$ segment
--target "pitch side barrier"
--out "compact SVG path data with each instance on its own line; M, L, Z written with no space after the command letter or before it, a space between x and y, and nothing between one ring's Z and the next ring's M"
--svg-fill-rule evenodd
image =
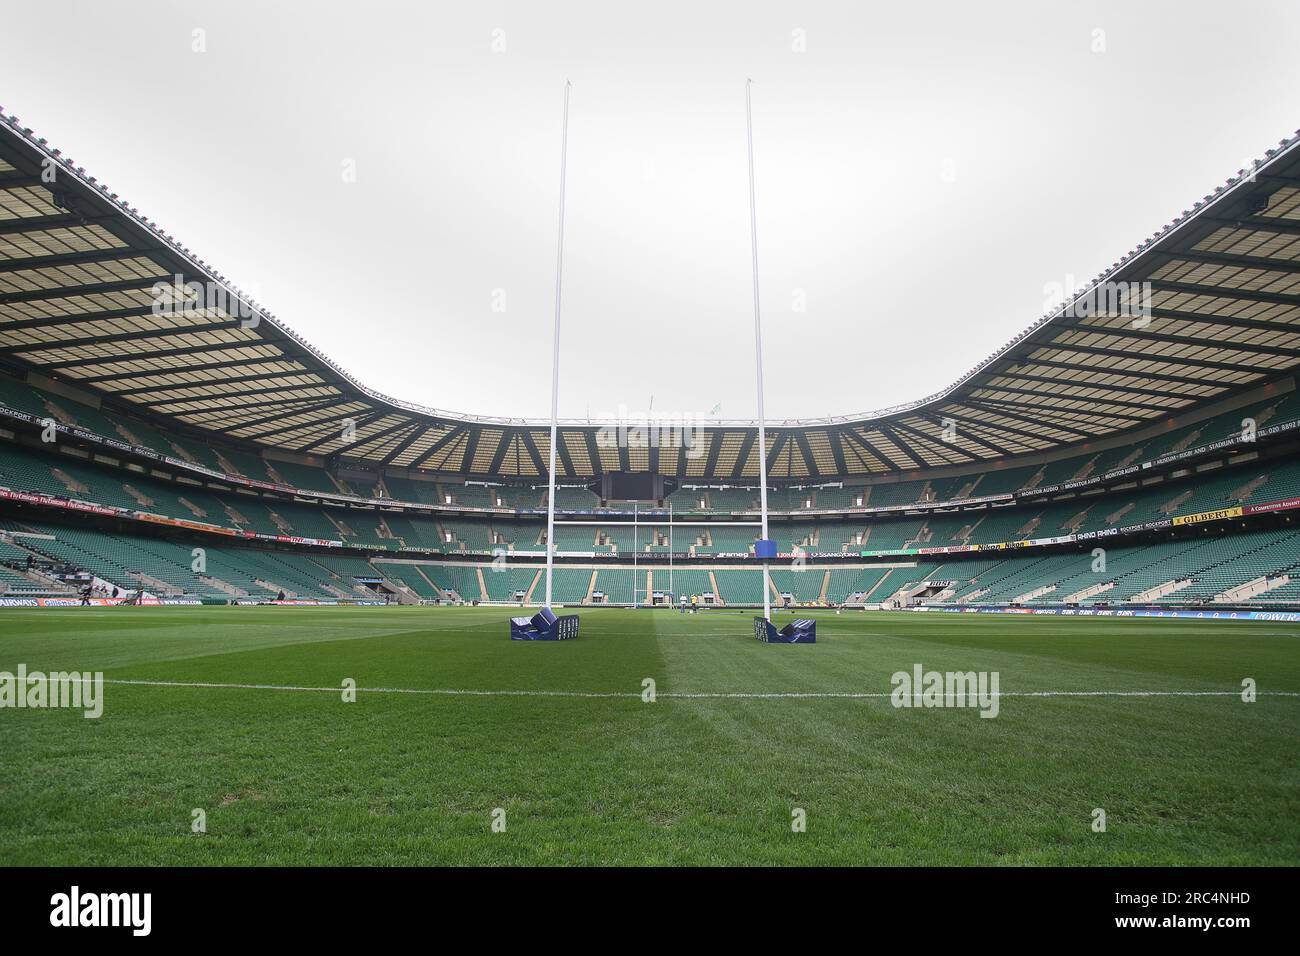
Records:
M1005 606L931 606L906 609L914 611L953 613L1008 614L1084 617L1145 618L1172 618L1218 620L1242 620L1292 623L1300 623L1300 611L1264 610L1205 610L1149 608L1122 609L1118 608L1032 608Z
M924 605L896 610L904 612L1040 615L1072 617L1159 618L1264 621L1278 623L1300 623L1300 610L1236 609L1102 608L1034 608L1011 606ZM310 599L261 600L253 598L233 598L227 601L208 598L161 598L149 596L140 601L137 606L152 607L213 606L362 607L404 606L383 601ZM531 618L512 618L512 640L561 640L578 636L577 615L557 616L543 609ZM111 607L135 603L123 598L90 598L86 604L76 596L48 596L44 597L0 597L0 608L40 608ZM779 630L761 617L754 617L756 639L771 643L815 643L816 620L796 619ZM749 604L704 605L696 610L747 610L761 605ZM822 607L795 606L779 609L791 613L814 613L835 610L832 606ZM585 611L605 607L626 609L634 606L627 603L581 605ZM517 602L476 602L479 607L521 607ZM638 605L639 610L676 611L678 607ZM515 637L515 627L532 630L533 636ZM863 610L866 605L854 605L849 610ZM535 636L554 633L560 636Z
M94 597L83 600L78 596L51 596L47 597L0 597L0 608L59 608L132 606L143 607L162 607L207 606L211 607L244 606L329 607L336 606L404 606L381 601L316 600L308 599L263 600L252 598L234 598L227 600L208 598L168 598L146 597L138 601L126 598L110 598Z
M0 402L0 417L22 422L37 428L53 427L56 432L123 453L163 464L189 474L233 485L316 500L418 513L456 513L523 516L546 515L546 509L519 509L408 502L385 498L374 498L296 487L229 474L76 426L72 426L10 407ZM829 516L837 515L866 516L924 512L1035 499L1043 495L1089 488L1208 454L1240 446L1257 444L1258 440L1300 430L1300 418L1260 428L1252 441L1238 435L1080 480L1039 487L1028 491L922 503L855 508L803 509L775 514ZM605 516L627 514L621 509L557 509L557 514ZM738 516L758 514L753 509L741 511L683 511L674 513L681 518L704 514ZM648 518L668 518L669 509L653 509L641 513Z
M89 606L94 607L110 607L131 603L137 606L163 606L200 605L205 603L199 599L161 599L154 597L145 597L138 601L129 601L125 598L109 598L95 597L84 600L79 596L45 596L41 597L0 597L0 608L13 607L36 608L55 608Z

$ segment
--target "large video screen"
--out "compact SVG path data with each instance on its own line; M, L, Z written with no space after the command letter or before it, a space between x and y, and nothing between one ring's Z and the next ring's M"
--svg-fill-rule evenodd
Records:
M659 497L659 476L652 472L617 472L610 475L611 481L610 498L616 500L639 500L643 501L654 500Z

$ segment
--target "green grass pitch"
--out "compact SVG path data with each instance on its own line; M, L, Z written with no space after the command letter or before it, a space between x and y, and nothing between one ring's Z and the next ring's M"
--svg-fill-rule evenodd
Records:
M753 640L750 612L583 611L580 639L556 643L510 642L505 608L269 608L24 610L0 611L0 669L103 671L107 680L264 686L228 687L108 683L101 719L66 710L0 710L0 862L8 864L1117 864L1296 864L1300 857L1300 699L1300 627L1268 623L887 613L819 614L819 644L767 646ZM898 709L885 697L672 696L690 694L888 694L891 674L917 664L931 671L998 671L1003 695L995 720L970 709ZM1036 691L1224 692L1219 696L1013 696ZM377 692L376 688L508 692L476 695ZM1259 685L1256 703L1240 700L1241 681L1249 676ZM360 687L355 704L341 699L345 677ZM656 681L657 701L641 700L644 678ZM191 832L195 808L206 813L206 833ZM806 811L806 832L791 829L795 808ZM1105 833L1092 829L1096 808L1106 811ZM504 809L504 832L491 828L495 809Z

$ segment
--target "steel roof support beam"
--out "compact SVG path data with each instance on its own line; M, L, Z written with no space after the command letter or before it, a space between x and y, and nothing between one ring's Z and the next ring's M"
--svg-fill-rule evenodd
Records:
M358 436L354 441L337 450L332 454L342 454L351 449L368 446L383 439L396 432L410 427L410 421L403 421L382 429L378 432L365 436ZM337 432L294 450L300 453L308 453L341 437ZM357 421L356 426L358 430L375 421L386 416L387 412L378 412L362 421Z
M1049 392L1051 391L1023 389L1010 386L988 384L972 389L970 396L978 399L1000 401L989 396L976 394L982 392L1005 392L1037 398L1053 398L1081 402L1092 402L1099 405L1118 405L1131 408L1149 409L1154 406L1149 402L1134 402L1116 399L1100 398L1067 394L1063 391Z
M1152 254L1160 256L1187 261L1238 267L1262 269L1279 272L1300 273L1300 262L1264 257L1226 253L1214 253L1188 250L1180 251L1170 251L1162 250Z
M993 374L1008 375L1022 375L1013 368L1026 365L1039 365L1067 370L1074 370L1106 375L1116 375L1130 378L1153 379L1199 387L1215 387L1222 391L1235 387L1235 383L1225 383L1174 374L1127 370L1090 364L1082 364L1044 359L1018 359L1009 363L1007 369ZM1217 396L1204 397L1196 396L1198 401L1208 401ZM1121 352L1121 357L1134 358L1131 354ZM1102 384L1096 387L1110 387Z
M256 403L239 403L218 408L178 412L174 414L192 417L202 417L206 420L210 416L219 416L231 411L241 411L271 407L276 409L275 414L262 418L239 422L224 429L214 429L207 425L191 425L191 427L200 427L206 430L221 433L237 428L253 427L275 421L282 421L285 416L316 410L335 403L331 400L290 407L282 401L275 401Z
M127 333L117 333L46 342L11 345L0 348L0 354L17 354L48 351L94 345L118 343L202 332L226 330L239 327L239 322L225 322L179 329L161 329L143 330ZM113 361L115 357L105 357L100 360L105 363ZM53 364L42 366L46 368L56 368L61 366ZM0 323L0 334L6 330Z
M877 424L877 430L891 441L910 462L917 468L924 468L925 464L914 455L911 449L892 429L893 422L887 424L883 422Z
M284 425L280 424L269 430L261 430L240 436L245 439L262 441L267 438L285 433L320 428L331 424L348 420L356 420L357 428L383 417L385 413L377 411L365 412L353 410L317 419L309 422ZM249 423L233 427L240 429L249 428Z
M985 398L972 396L972 400L986 406L996 406L1019 410L1027 410L1065 417L1077 416L1085 418L1121 418L1139 422L1150 422L1156 419L1150 416L1140 416L1125 412L1103 411L1088 411L1081 409L1034 403ZM1076 398L1069 401L1088 401Z
M1083 324L1070 326L1071 330L1099 334L1112 335L1123 338L1156 341L1202 348L1211 347L1205 340L1188 336L1150 331L1145 329L1112 328ZM1212 347L1230 350L1253 352L1291 358L1300 358L1300 349L1228 340L1213 343ZM1300 327L1292 331L1300 334Z
M982 460L972 455L953 443L945 442L940 439L935 439L906 424L897 421L892 423L892 427L911 435L920 442L922 447L927 449L943 458L948 459L947 464L960 465L978 462ZM961 456L956 460L950 460L949 455L954 454Z
M301 364L294 359L281 355L233 359L179 366L169 369L144 369L83 377L76 380L80 384L93 384L131 379L157 378L170 375L179 375L258 365L281 364ZM116 360L125 363L168 356L174 357L208 350L188 348L151 353L146 356ZM300 367L265 374L263 377L297 374L316 374L312 369ZM163 386L148 386L115 391L114 395L123 396ZM222 379L205 379L195 384L215 384ZM245 348L254 346L234 344L226 348ZM182 385L172 385L167 387L185 387Z
M0 262L0 273L35 271L66 266L112 262L138 258L147 258L156 263L155 256L165 255L167 250L164 246L150 245L141 247L113 248L73 253L60 253L23 258Z
M1044 450L1037 447L1034 443L1045 442L1051 444L1063 444L1059 440L1042 434L1028 431L1010 425L994 423L964 415L953 411L948 410L935 413L972 427L1025 439L1035 451ZM1008 454L1027 454L1031 452L1008 452ZM989 411L986 409L972 408L976 411ZM1016 416L1004 416L1020 421Z
M996 457L1001 457L1011 455L1010 451L980 436L973 429L963 432L963 437L993 452ZM933 423L945 428L943 416L932 413L923 413L922 416ZM958 420L953 416L946 416L956 424ZM981 461L972 456L971 461Z
M499 437L497 446L493 453L488 469L489 474L498 474L516 432L514 429L505 429Z
M429 427L417 422L408 434L398 446L378 463L382 466L387 466L404 452L421 437L429 432Z
M1014 413L1005 408L980 401L969 400L965 403L972 409L985 411L994 414L1031 426L1047 427L1054 431L1061 432L1072 435L1077 439L1089 439L1097 437L1097 433L1080 431L1075 428ZM1024 431L1020 433L1035 438L1039 441L1060 444L1060 440L1050 435L1046 435L1041 432Z
M847 465L838 431L828 430L824 432L837 468L837 474L844 477L850 473Z
M17 320L5 323L0 328L12 331L28 329L56 329L69 325L76 325L120 319L153 317L164 318L176 318L185 316L169 312L160 314L155 312L155 307L151 304L104 311L62 313ZM225 321L237 324L237 320L228 317ZM174 332L178 329L172 328L166 332Z
M477 455L477 447L482 436L482 429L475 427L470 427L467 432L461 466L461 471L467 473L469 472Z
M1290 220L1285 220L1277 218L1247 215L1235 219L1222 217L1204 216L1200 217L1198 222L1236 229L1270 232L1282 234L1300 235L1300 221Z
M309 376L320 379L316 372L308 370L270 373L260 373L187 383L174 383L135 388L113 392L115 396L139 395L152 394L190 388L204 388L255 381L261 381L291 376ZM296 387L311 387L324 386L329 383L317 382ZM139 376L120 376L117 378L130 378Z
M1283 374L1275 370L1233 363L1173 356L1146 356L1127 351L1101 347L1057 342L1045 345L1039 343L1036 348L1107 356L1123 359L1173 365L1181 365L1190 368L1203 368L1250 374L1257 376L1270 373ZM1162 373L1130 372L1132 374L1154 377ZM1026 358L1021 361L1034 362L1033 358ZM1196 384L1198 380L1190 378L1186 380Z
M58 300L87 295L106 294L130 291L151 290L158 283L172 284L174 276L149 276L141 278L38 289L4 294L0 294L0 306L21 303Z
M757 436L756 432L746 432L742 440L730 477L733 481L743 477L746 462L757 440Z
M162 350L152 351L143 356L138 354L92 357L46 364L42 368L55 371L81 367L101 365L111 365L140 360L146 358L171 357L223 351L257 346L262 343L245 343L237 341L233 342L194 345ZM102 376L104 380L137 377L142 373L114 373ZM265 359L265 361L296 361L285 357ZM168 374L154 370L150 375ZM91 381L87 378L78 381Z
M560 429L557 434L557 453L567 475L573 477L580 477L573 463L572 458L568 450L565 438L567 433L564 429Z
M845 428L838 431L842 438L846 436L852 440L854 444L864 451L873 459L883 466L887 472L897 472L902 471L899 467L868 443L864 436L850 428Z
M1300 296L1282 293L1272 293L1219 286L1212 286L1157 280L1131 280L1148 282L1153 291L1250 302L1260 304L1275 304L1287 306L1300 306ZM1064 318L1037 328L1016 346L1024 352L1036 346L1041 347L1045 345L1044 337L1053 333L1067 331L1075 327L1079 321L1089 317L1082 316L1073 318ZM1201 346L1212 347L1217 343L1209 342L1198 342ZM1152 306L1153 311L1162 307Z
M450 442L471 430L467 426L453 427L453 428L437 440L425 451L421 457L411 463L408 467L415 468L421 465Z
M543 460L529 430L520 431L520 437L536 469L539 476L545 476L549 479L549 468ZM563 463L560 453L561 447L559 433L557 429L556 442L556 449L557 459ZM573 471L565 464L565 473L571 475Z
M0 235L11 235L74 227L100 225L117 218L116 216L102 216L62 213L30 217L0 222Z
M1152 307L1150 311L1151 318L1209 324L1230 328L1241 328L1259 331L1263 330L1290 331L1300 334L1300 322L1276 321L1270 318L1239 317L1212 313L1204 313L1161 307Z
M148 406L153 408L198 401L221 401L226 399L279 394L302 391L310 389L333 389L332 385L308 384L304 385L287 385L222 392L167 398ZM306 401L320 399L328 399L338 403L350 401L346 396L335 394L311 394L287 398L286 401ZM190 388L202 388L207 386L179 386L175 390L180 391Z
M794 442L803 456L808 476L820 480L823 476L819 469L807 438L807 432L803 429L794 432ZM790 432L782 431L779 437L788 440Z
M1192 402L1205 400L1203 396L1196 396L1185 393L1127 385L1098 383L1081 380L1052 378L1020 372L1005 371L996 373L991 377L1009 377L1042 383L1061 388L1084 388L1127 392L1133 394L1143 394L1158 397L1177 398ZM1007 387L989 383L979 387L994 390ZM1079 366L1066 366L1102 373L1106 370ZM1133 373L1107 373L1114 375L1125 375L1125 377L1134 377Z

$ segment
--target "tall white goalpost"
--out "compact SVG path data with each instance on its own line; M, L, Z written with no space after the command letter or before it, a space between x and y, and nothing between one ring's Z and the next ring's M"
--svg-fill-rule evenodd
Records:
M564 99L562 129L555 307L552 352L552 379L548 490L545 607L552 608L553 584L556 466L557 456L558 397L565 201L567 164L567 135L571 82L566 81ZM761 540L768 541L768 514L763 359L759 281L752 115L751 79L746 80L746 112L753 292L755 336L758 434L760 476ZM771 612L768 558L762 557L762 580L764 619L770 621ZM633 602L635 607L636 529L638 515L634 507L634 573Z
M567 161L567 131L571 82L566 80L564 96L560 174L559 209L554 325L553 334L553 352L550 439L548 479L548 505L547 520L545 608L552 609L552 595L553 563L555 548L554 538L558 408L558 376L560 352L561 304L565 200Z
M761 539L768 540L768 516L764 392L763 358L759 284L754 161L751 95L752 79L746 79L746 108L752 265L757 387L758 453L760 470ZM767 557L762 557L762 580L764 619L770 621L770 586Z

